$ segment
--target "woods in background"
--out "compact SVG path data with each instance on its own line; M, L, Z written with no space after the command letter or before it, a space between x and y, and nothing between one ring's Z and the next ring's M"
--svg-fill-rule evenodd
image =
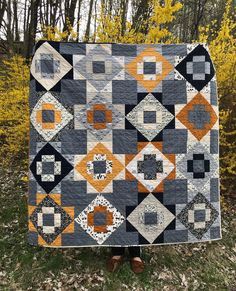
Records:
M223 0L180 0L178 1L150 0L70 0L66 1L52 0L0 0L0 27L1 53L20 51L26 58L30 56L36 38L46 37L45 32L48 27L55 28L64 34L64 40L85 41L96 41L97 32L101 23L101 16L112 19L120 18L120 34L123 36L132 30L133 32L147 34L152 24L152 16L158 6L161 7L168 6L164 14L157 15L159 18L164 17L168 17L169 11L175 7L176 17L175 21L169 21L166 27L175 37L180 42L188 42L199 39L199 28L208 24L214 22L215 30L219 29L227 1ZM71 38L67 32L73 30L75 37ZM235 0L231 2L232 9L236 2ZM165 41L165 35L163 35L162 41Z

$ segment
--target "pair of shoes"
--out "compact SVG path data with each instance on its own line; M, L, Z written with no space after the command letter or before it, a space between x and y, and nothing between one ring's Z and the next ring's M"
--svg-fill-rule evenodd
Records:
M122 265L124 261L124 257L122 256L119 258L110 257L107 261L107 270L110 272L114 272L118 270L121 265Z
M130 261L131 269L134 273L138 274L143 272L144 271L144 267L145 267L144 261L141 260L141 261L134 259L136 258L131 258Z

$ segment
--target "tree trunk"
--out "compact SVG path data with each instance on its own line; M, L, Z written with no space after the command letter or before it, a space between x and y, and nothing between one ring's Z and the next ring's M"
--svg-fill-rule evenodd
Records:
M18 26L18 18L17 14L18 10L17 8L18 4L17 0L14 0L13 3L14 19L14 28L15 32L14 39L15 41L19 41L20 39L19 31Z
M124 36L126 30L126 26L127 16L128 8L129 0L122 0L121 7L121 35Z
M74 17L77 1L78 0L71 0L71 2L67 1L65 1L65 21L63 31L68 31L69 27L69 25L73 27L75 18L75 15ZM67 39L68 41L68 36Z
M1 0L3 1L0 1L0 29L2 27L3 23L3 19L5 11L7 7L7 4L5 0Z
M77 37L76 41L78 42L79 41L80 29L80 21L81 15L80 17L81 13L81 10L82 0L79 0L78 8L77 21Z
M33 47L35 43L35 40L37 28L38 21L37 23L38 17L38 9L40 5L40 0L31 0L30 11L30 22L29 27L26 44L26 51L25 56L28 60L31 55L33 48Z
M92 12L93 4L94 0L90 0L90 3L89 10L87 23L85 35L85 41L88 41L90 36L90 28L91 22Z

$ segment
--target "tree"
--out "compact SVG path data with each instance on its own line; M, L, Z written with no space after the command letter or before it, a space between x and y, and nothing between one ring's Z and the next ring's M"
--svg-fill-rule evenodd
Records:
M94 0L90 0L89 11L88 16L86 29L85 36L85 41L88 41L89 40L90 32L91 19L92 15L92 11Z
M38 22L38 9L40 5L40 0L31 0L30 7L30 19L28 33L26 36L25 47L26 45L25 54L26 58L28 59L32 53L33 47L35 43L36 34Z

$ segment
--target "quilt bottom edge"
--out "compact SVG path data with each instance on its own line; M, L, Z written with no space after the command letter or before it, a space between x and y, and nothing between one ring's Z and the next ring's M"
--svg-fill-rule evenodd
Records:
M112 245L107 245L103 244L99 245L78 245L72 246L74 245L69 246L61 245L62 246L45 245L37 244L33 244L28 240L29 245L37 247L51 248L56 249L76 248L86 248L91 247L89 248L98 247L137 247L135 246L144 247L158 246L177 245L185 244L204 243L218 241L222 239L223 238L222 234L222 230L220 227L220 237L213 239L200 240L192 241L180 242L182 241L174 242L163 243L153 244L140 244L120 245L116 244Z

